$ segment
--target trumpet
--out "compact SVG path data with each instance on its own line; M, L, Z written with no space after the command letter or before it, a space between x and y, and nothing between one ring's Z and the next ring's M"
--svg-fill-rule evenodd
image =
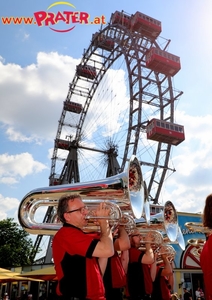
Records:
M39 188L31 191L23 198L19 206L18 213L19 224L28 232L32 234L49 235L54 235L62 225L57 222L56 214L59 198L62 196L66 196L75 194L80 196L85 203L90 201L91 203L97 199L112 202L119 206L122 211L130 210L134 218L140 218L143 216L144 196L144 189L142 173L138 159L133 155L130 160L126 171L117 175L93 182L69 184ZM35 217L36 211L41 207L47 207L53 206L53 212L52 223L42 223L36 222ZM113 221L113 217L111 217L111 221Z

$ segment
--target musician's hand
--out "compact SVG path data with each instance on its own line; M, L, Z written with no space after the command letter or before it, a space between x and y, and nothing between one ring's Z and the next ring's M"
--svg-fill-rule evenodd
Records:
M108 221L110 214L110 209L108 205L104 202L101 202L95 212L96 220L99 223L104 222L102 223L107 222L108 222Z

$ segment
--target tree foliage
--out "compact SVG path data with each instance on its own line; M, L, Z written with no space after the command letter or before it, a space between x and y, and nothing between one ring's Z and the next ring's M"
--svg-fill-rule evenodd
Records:
M4 268L21 266L26 265L31 265L33 262L31 257L33 257L33 241L29 238L29 234L21 227L11 218L7 218L7 219L0 221L0 267Z

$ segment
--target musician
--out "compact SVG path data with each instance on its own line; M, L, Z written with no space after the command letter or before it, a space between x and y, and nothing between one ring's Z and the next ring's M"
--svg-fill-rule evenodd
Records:
M125 226L119 226L116 231L115 230L113 234L114 238L114 250L115 252L113 256L109 258L107 264L103 279L106 293L106 300L122 300L123 298L123 288L126 287L126 279L125 264L123 260L124 258L122 254L122 259L119 255L118 252L122 252L122 250L125 254L126 252L130 247L130 242L129 237L124 227Z
M141 247L141 240L142 236L137 228L130 236L131 247L129 250L129 261L127 275L127 291L130 300L143 300L150 299L153 288L153 282L155 278L154 272L151 272L151 266L154 261L154 255L153 250L150 243L145 243L145 251L141 251L139 248ZM152 238L149 233L145 236L146 241L150 241Z
M207 227L209 229L207 234L206 235L206 241L201 252L200 257L200 264L202 269L204 280L205 288L206 300L212 300L212 260L211 256L212 250L212 234L211 236L212 230L212 194L210 194L206 197L205 204L203 211L203 227Z
M97 258L108 257L112 256L114 253L113 240L111 230L107 219L101 219L97 217L108 217L110 212L107 208L104 203L100 203L100 204L96 211L96 216L101 230L101 234L100 238L92 234L87 234L82 231L83 227L87 225L86 215L88 214L88 210L79 195L71 195L67 196L62 196L59 200L57 214L63 225L54 237L52 246L54 263L58 280L58 284L56 290L57 294L65 299L71 300L76 298L80 300L105 300L105 291L102 276Z
M161 255L162 262L161 264L157 264L157 251L155 254L155 261L154 263L156 267L156 275L155 279L153 283L153 291L151 297L152 300L170 300L171 296L171 292L173 289L173 272L171 264L168 259L168 258L165 253Z

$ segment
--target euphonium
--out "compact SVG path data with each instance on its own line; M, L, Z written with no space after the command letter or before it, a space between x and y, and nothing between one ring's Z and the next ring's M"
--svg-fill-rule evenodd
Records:
M131 215L124 213L123 212L122 216L118 222L118 225L124 226L127 233L130 234L136 229L136 224L133 217Z
M172 246L171 245L163 244L157 249L158 258L157 259L157 263L159 263L163 262L163 260L161 256L164 255L166 256L169 261L170 262L174 260L176 253L176 252Z
M205 244L206 240L202 239L190 239L186 242L189 244L193 246L203 248L204 244Z
M140 239L141 246L146 244L148 243L152 244L152 247L155 248L159 247L163 242L163 237L161 233L159 231L155 230L143 229L139 228L139 231L141 235L141 241ZM148 239L147 237L148 235Z
M192 254L198 258L199 259L203 248L206 241L207 240L201 239L190 239L186 242L190 245L194 247L195 248L193 248L190 250Z
M46 207L53 206L56 213L59 198L65 195L76 194L81 196L83 202L87 201L102 200L113 202L119 206L121 210L130 210L134 218L139 218L143 215L144 197L144 190L142 173L138 159L133 155L129 162L127 171L108 178L91 182L60 185L40 188L33 190L26 195L22 200L19 207L18 214L19 221L22 227L28 232L32 234L50 235L54 234L62 225L58 224L54 215L53 219L54 223L39 223L35 221L35 213L39 207Z
M146 229L148 228L152 230L156 230L164 232L168 237L171 242L172 242L176 241L178 233L178 220L176 210L172 202L171 201L167 201L164 206L164 208L160 213L150 216L150 225L149 225L145 222L144 218L138 219L140 220L135 220L136 222L136 226L138 229L141 228Z
M212 229L208 227L204 227L202 223L198 222L186 222L185 225L190 231L194 232L198 232L206 234L208 233L212 233Z
M105 201L106 205L110 210L110 218L108 220L113 232L114 232L119 225L124 227L127 233L129 234L134 230L136 225L134 220L133 217L125 213L122 213L119 207L119 206L114 203L107 201ZM98 219L101 219L101 216L97 218L95 215L95 211L97 207L97 202L99 205L100 201L96 201L95 205L92 201L88 203L86 202L88 201L84 201L89 210L88 214L86 217L87 221L88 219L88 224L83 229L84 232L100 232L100 227L98 224Z

